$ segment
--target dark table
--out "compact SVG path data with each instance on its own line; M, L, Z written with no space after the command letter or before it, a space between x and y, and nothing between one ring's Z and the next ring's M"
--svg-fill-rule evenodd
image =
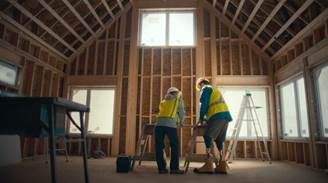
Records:
M56 163L55 159L56 153L55 130L62 129L63 134L65 127L65 117L66 115L73 125L77 127L81 133L80 137L83 154L83 158L85 182L89 183L87 160L85 130L83 118L85 112L89 112L89 107L58 97L0 97L0 134L8 135L15 134L27 137L32 137L49 136L48 140L51 165L51 177L52 183L56 183ZM71 112L78 112L80 119L80 126L75 122L71 115Z

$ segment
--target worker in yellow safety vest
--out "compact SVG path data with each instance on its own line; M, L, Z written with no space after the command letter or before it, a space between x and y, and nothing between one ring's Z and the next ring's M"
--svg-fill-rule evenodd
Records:
M204 140L206 148L207 156L207 160L204 165L200 168L193 169L195 173L227 173L227 166L226 162L222 159L224 141L225 141L228 124L232 119L232 118L227 105L221 93L217 87L211 86L209 80L205 78L199 78L196 83L196 88L199 92L200 89L200 114L198 124L200 125L204 125L204 121L206 121ZM219 160L217 165L216 163L216 168L214 170L213 163L213 157L211 154L211 143L213 139L216 144L219 151Z
M169 172L166 167L166 162L163 157L164 139L165 135L167 135L170 142L171 151L170 172L172 174L182 174L185 172L179 169L179 142L177 132L177 127L182 125L184 121L184 106L180 91L175 87L170 87L167 91L165 98L160 102L159 108L158 121L155 128L155 141L156 161L158 166L158 170L160 174L165 174Z

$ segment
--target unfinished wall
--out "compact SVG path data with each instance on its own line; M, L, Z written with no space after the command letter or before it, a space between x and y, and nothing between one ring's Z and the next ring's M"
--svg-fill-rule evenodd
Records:
M64 71L67 62L44 47L3 20L0 20L0 58L1 58L19 67L20 68L19 85L16 87L0 86L0 90L6 90L12 92L16 92L26 96L62 96L62 84L64 76ZM21 138L22 157L32 156L36 151L42 151L43 147L43 140L32 138Z
M328 142L324 140L320 140L317 135L318 127L318 114L316 106L316 95L313 84L314 82L312 72L315 67L321 64L328 62L327 59L321 60L317 58L327 58L327 54L328 20L326 17L315 26L301 36L301 38L294 42L289 49L284 51L273 61L275 66L275 79L277 94L277 102L279 105L279 88L278 84L289 80L296 75L303 75L305 82L307 97L309 120L310 137L305 139L296 139L298 140L284 139L280 138L279 143L279 149L280 159L310 166L315 168L324 169L328 169ZM281 125L280 114L278 109L277 113L278 119L278 125Z

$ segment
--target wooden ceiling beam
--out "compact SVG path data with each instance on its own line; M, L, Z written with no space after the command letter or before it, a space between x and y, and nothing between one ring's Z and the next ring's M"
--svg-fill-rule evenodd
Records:
M85 27L93 36L95 33L85 21L81 16L70 3L71 2L69 2L66 0L62 0L63 2L76 17Z
M117 0L117 4L118 4L121 10L125 9L124 8L122 2L119 0Z
M97 13L96 14L95 10L89 2L88 0L83 0L83 1L87 6L92 14L96 19L103 29L105 28L105 27L102 21L99 17Z
M276 14L286 1L287 0L281 0L275 7L266 19L258 30L255 34L252 39L253 42L265 28L268 24L273 18Z
M74 52L75 54L76 50L64 40L52 30L37 18L31 13L27 10L21 5L17 2L13 0L8 0L8 2L9 2L20 11L28 17L30 18L42 28L46 31L56 39L62 43L62 44L68 48L73 52Z
M269 61L270 59L269 55L261 50L261 49L244 34L242 34L240 29L234 24L232 24L230 20L219 11L215 8L208 2L203 4L205 8L216 12L216 17L220 19L222 22L230 27L232 31L236 32L240 37L241 38L248 42L251 48L258 52L264 59L265 61Z
M215 7L217 2L217 0L213 0L213 7Z
M51 7L43 0L39 0L40 4L52 14L55 18L69 30L69 32L73 34L77 39L83 43L85 42L83 38L69 25L67 25L69 24L65 22L67 21L64 21L62 17L58 15L56 11Z
M115 18L113 13L109 6L108 5L106 1L107 0L102 0L102 2L104 6L110 15L113 19Z
M224 16L227 10L228 5L230 1L231 0L226 0L224 5L223 12L222 12Z
M296 42L300 40L303 36L313 29L319 24L322 22L324 22L328 16L328 9L324 9L326 10L323 12L312 21L297 34L280 49L271 57L271 60L273 60L275 59L282 54L288 50L288 48L292 47Z
M39 37L33 33L17 22L13 19L2 12L0 12L0 15L3 19L16 27L27 35L29 36L40 43L41 44L53 52L61 57L65 60L66 60L70 59L67 57L62 53L57 50L52 46L50 45Z
M233 19L232 24L234 24L239 14L240 13L245 2L245 0L241 0L238 6L238 8L235 14Z
M293 15L293 16L289 18L287 22L281 27L267 43L262 49L262 51L264 51L272 44L274 40L289 27L289 25L293 23L299 16L300 15L315 1L313 0L308 0L303 3L303 4Z
M243 34L250 23L253 19L257 12L261 6L264 0L259 0L253 10L248 18L248 19L242 29L241 33Z

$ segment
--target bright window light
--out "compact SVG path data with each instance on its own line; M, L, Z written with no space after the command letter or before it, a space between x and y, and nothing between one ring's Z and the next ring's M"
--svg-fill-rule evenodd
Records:
M169 11L157 10L159 11L151 10L152 11L146 10L141 12L140 42L140 46L194 46L195 39L194 36L194 11L188 10L179 10Z
M83 89L73 89L72 94L72 101L86 105L90 107L90 112L85 117L85 121L87 129L87 134L111 135L113 131L113 121L114 107L115 89L111 88L85 88ZM79 130L75 126L70 123L70 133L79 133ZM80 120L79 119L79 113L72 113L73 119L79 124Z
M252 94L252 98L255 106L260 107L256 110L264 137L269 137L268 119L267 96L265 88L229 88L223 87L225 88L219 88L229 108L231 114L233 118L233 121L229 123L227 134L227 138L232 136L233 129L238 116L242 101L244 95L248 92ZM240 138L245 139L252 139L256 138L254 127L252 124L246 121L243 121L239 136ZM247 119L247 114L245 113L244 119ZM260 132L258 128L257 129L260 137Z

